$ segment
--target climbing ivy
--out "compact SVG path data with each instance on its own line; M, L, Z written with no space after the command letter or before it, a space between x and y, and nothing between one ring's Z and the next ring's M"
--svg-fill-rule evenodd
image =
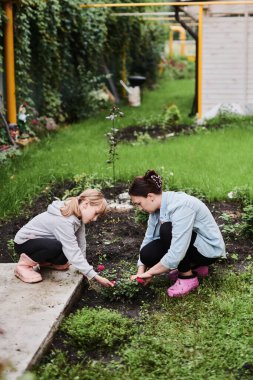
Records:
M90 114L98 106L90 96L91 91L99 87L101 83L105 81L105 73L108 69L117 85L122 77L126 79L128 74L135 73L146 75L152 83L155 79L155 74L159 56L158 52L161 32L157 27L151 26L136 18L121 18L112 16L110 9L98 8L80 9L80 0L21 0L14 4L15 65L16 73L17 101L18 105L26 101L37 109L39 113L55 118L59 121L66 119L71 120L79 119ZM1 9L0 22L3 18ZM129 10L124 8L119 11Z
M0 70L2 73L3 69L3 30L4 24L6 19L5 14L2 7L0 7Z

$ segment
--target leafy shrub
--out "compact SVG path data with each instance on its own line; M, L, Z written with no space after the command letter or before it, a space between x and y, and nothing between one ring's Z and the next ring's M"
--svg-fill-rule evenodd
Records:
M0 152L0 165L6 163L7 163L9 158L13 158L21 155L21 151L20 150L15 148L16 147L11 147L7 149Z
M166 109L163 120L163 124L164 128L165 128L170 125L176 125L180 122L181 118L181 115L179 110L177 106L173 104Z
M228 197L231 199L238 201L243 205L248 205L250 202L250 190L248 186L244 186L240 187L235 187L232 191L228 193Z
M106 348L111 348L116 345L120 344L130 337L136 331L136 327L134 326L134 322L130 319L121 315L119 312L103 308L97 308L91 309L86 307L71 315L64 321L61 329L67 333L71 342L78 347L85 349Z

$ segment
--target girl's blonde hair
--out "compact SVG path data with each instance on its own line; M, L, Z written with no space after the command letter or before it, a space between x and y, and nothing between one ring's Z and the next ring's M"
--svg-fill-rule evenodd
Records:
M74 215L79 218L81 217L80 207L79 207L83 201L88 200L91 206L101 206L100 209L99 213L102 214L106 211L107 207L107 203L102 192L100 190L96 189L88 189L84 191L78 196L76 197L71 197L67 199L64 205L60 210L62 214L62 215L67 217L73 215Z

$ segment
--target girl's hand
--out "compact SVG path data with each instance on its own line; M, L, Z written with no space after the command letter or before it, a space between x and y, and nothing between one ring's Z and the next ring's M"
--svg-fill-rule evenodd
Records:
M138 274L134 275L131 275L130 278L131 281L136 280L136 279L138 276Z
M112 287L116 284L115 283L114 281L110 281L107 279L98 275L95 276L96 281L102 285L102 286L107 287Z

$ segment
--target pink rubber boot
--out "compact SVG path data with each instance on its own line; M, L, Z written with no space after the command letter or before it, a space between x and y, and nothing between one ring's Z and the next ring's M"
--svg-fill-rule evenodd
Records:
M54 270L64 271L69 269L70 263L67 262L66 264L55 264L48 262L42 262L44 263L39 263L39 266L42 268L46 268Z
M192 272L198 276L199 277L206 277L208 276L209 268L208 266L200 266L193 269L192 268ZM177 269L170 271L168 274L169 279L173 282L175 282L178 278L178 269Z
M180 297L187 294L192 291L198 288L199 284L198 278L196 277L188 279L186 279L178 278L174 285L169 288L168 288L167 292L169 297Z
M14 271L15 276L22 280L23 282L30 283L36 283L42 281L42 278L41 274L37 272L32 268L39 264L38 263L33 261L33 260L24 253L23 252L20 256L19 262L17 264Z

